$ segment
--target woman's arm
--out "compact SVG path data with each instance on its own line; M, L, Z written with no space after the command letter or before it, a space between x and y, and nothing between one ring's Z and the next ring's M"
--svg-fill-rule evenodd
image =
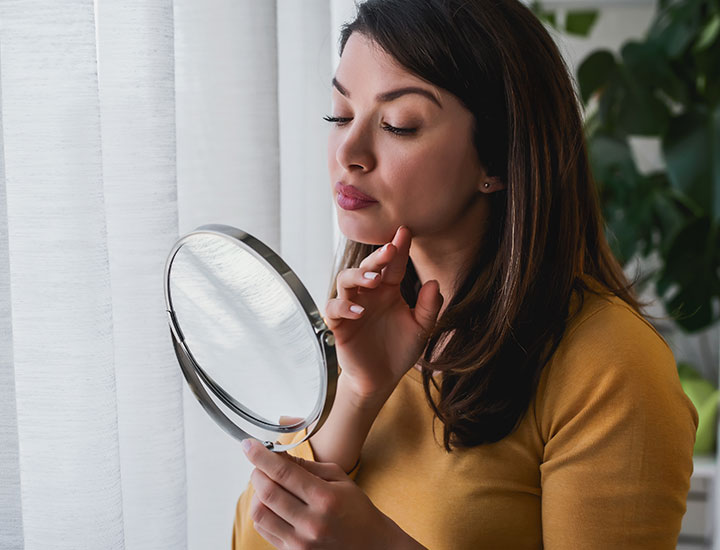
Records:
M346 472L350 472L358 462L362 446L376 417L389 395L378 395L373 399L364 399L356 396L349 387L343 383L342 373L338 380L338 387L333 407L330 414L322 428L309 439L316 462L332 462L339 465Z
M337 278L337 298L329 300L326 306L326 323L334 333L338 363L343 368L338 380L338 388L332 411L324 426L310 440L317 462L335 462L347 473L357 462L361 448L376 416L403 376L417 361L427 343L427 336L435 324L443 302L437 281L426 282L420 289L415 307L411 309L402 296L400 288L408 263L411 235L408 227L400 226L391 242L373 252L362 261L359 267L341 271ZM358 305L363 309L358 314L350 308Z

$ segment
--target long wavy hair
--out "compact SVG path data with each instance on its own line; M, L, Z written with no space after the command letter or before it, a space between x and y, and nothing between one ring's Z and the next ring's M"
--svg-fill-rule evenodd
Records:
M358 5L356 18L341 28L340 55L351 33L357 32L372 40L410 72L455 95L475 117L473 140L480 162L490 176L498 176L507 188L491 194L491 216L478 256L457 275L454 294L429 337L428 344L419 361L427 401L444 426L443 440L446 451L498 441L516 429L536 392L540 374L560 342L570 315L569 304L574 291L582 298L584 290L617 295L640 313L641 305L606 240L598 197L589 166L579 102L568 70L551 36L531 11L517 0L368 0ZM356 266L378 246L348 240L333 279L330 298L335 298L338 272ZM421 284L410 259L400 291L410 307L414 307ZM600 290L587 283L588 276L599 284ZM439 385L432 371L441 371Z

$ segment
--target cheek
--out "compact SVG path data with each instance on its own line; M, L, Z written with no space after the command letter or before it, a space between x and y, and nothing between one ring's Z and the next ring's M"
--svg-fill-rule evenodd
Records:
M392 189L395 196L414 203L441 200L446 195L448 190L455 188L458 183L457 153L446 147L429 146L410 151L387 151L387 176L384 178Z
M419 148L414 151L396 151L394 155L388 151L386 164L387 170L384 178L392 194L393 216L411 222L432 225L439 223L446 218L458 215L477 190L478 172L471 155L475 153L463 148L464 144L450 143L445 142L439 147L435 141L435 146Z

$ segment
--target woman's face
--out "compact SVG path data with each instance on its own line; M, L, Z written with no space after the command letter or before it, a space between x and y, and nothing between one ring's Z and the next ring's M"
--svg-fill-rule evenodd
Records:
M473 116L453 95L411 74L365 36L356 32L348 39L336 73L332 94L333 116L342 119L333 123L328 142L328 168L341 231L348 239L371 244L381 244L391 240L397 228L404 223L415 237L450 236L463 225L467 229L468 215L478 219L478 213L486 213L487 204L480 190L486 178L472 143ZM345 186L352 186L377 202L354 202L337 189ZM477 219L479 225L485 220Z

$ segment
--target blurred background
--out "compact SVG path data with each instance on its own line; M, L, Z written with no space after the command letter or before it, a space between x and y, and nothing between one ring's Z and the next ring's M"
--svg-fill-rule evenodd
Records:
M170 344L162 286L164 259L178 236L209 222L240 227L269 244L296 271L320 308L324 307L336 252L341 247L326 169L326 133L339 27L355 13L352 0L94 0L4 0L0 2L0 549L189 548L193 550L229 548L235 502L247 484L251 468L236 442L213 423L185 387ZM720 534L715 533L720 504L715 490L719 352L720 272L720 3L716 0L579 0L531 4L556 40L577 83L584 109L591 161L602 198L610 242L631 277L637 278L652 321L674 350L684 388L701 414L694 473L679 548L720 550Z

